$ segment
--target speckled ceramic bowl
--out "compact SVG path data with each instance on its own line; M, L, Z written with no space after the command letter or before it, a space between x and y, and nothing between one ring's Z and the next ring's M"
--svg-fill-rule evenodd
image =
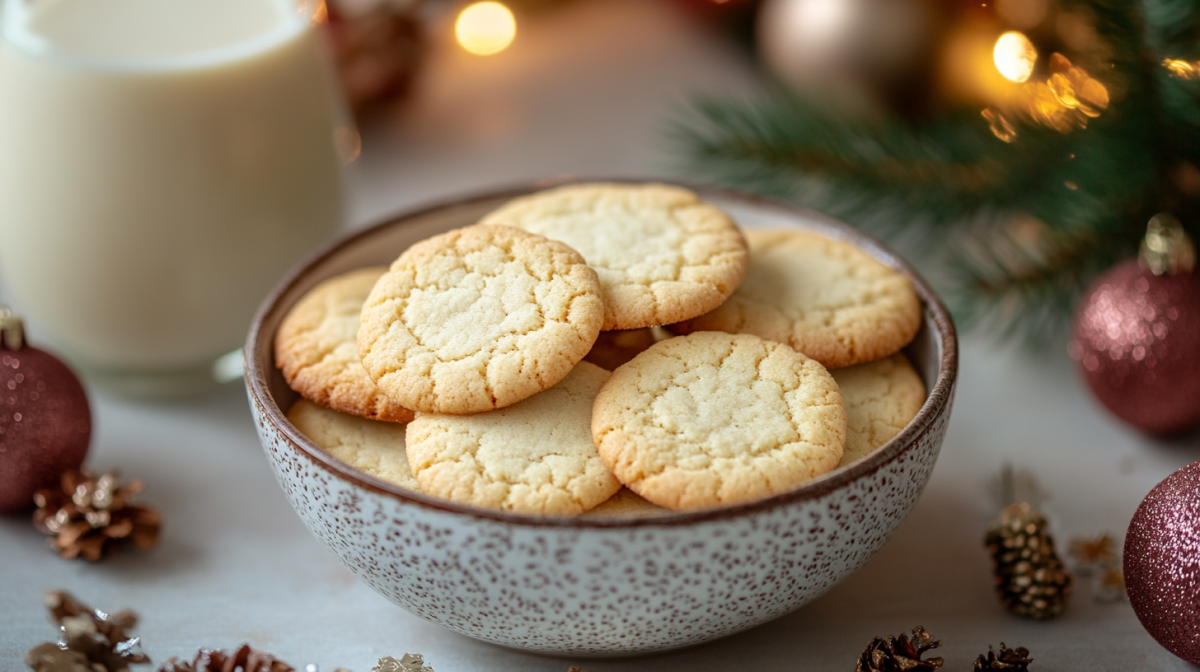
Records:
M548 184L463 199L415 211L337 240L285 278L260 309L246 345L246 382L261 441L282 489L308 529L357 576L394 603L423 618L475 638L531 651L584 655L617 655L663 650L700 643L742 631L800 608L864 564L887 540L911 510L931 474L949 420L957 367L957 344L952 320L926 284L894 253L847 226L807 211L730 192L697 189L746 227L783 226L811 229L855 242L884 263L912 275L924 305L923 327L906 351L930 393L918 416L894 439L866 459L826 475L794 491L754 503L696 513L671 513L651 520L555 519L492 512L444 502L397 488L354 469L322 452L286 420L286 412L296 398L275 367L271 342L283 316L306 291L324 279L360 266L387 264L413 242L470 223L505 201Z

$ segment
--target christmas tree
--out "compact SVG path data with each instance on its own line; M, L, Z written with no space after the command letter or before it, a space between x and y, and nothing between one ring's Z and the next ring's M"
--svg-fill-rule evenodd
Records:
M700 99L673 129L687 166L699 178L798 202L844 219L892 240L902 238L920 243L921 257L942 262L925 265L962 323L1002 337L1016 334L1035 342L1059 336L1077 298L1093 277L1119 260L1135 255L1148 220L1157 212L1174 212L1195 239L1200 232L1200 0L1063 0L1050 9L1086 27L1086 48L1069 48L1052 28L1006 32L996 39L995 66L1013 84L1002 98L981 104L949 106L915 118L850 117L812 97L781 90L753 100Z

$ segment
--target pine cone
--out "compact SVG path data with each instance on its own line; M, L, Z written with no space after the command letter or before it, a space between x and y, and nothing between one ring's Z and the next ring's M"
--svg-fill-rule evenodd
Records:
M329 13L328 22L336 62L344 92L351 108L360 113L369 107L401 97L409 90L424 50L424 41L419 18L420 0L401 2L389 0L376 0L367 3L336 0L325 4Z
M134 612L126 610L109 615L85 605L66 592L53 591L46 594L45 601L52 618L60 625L61 635L58 643L44 643L27 652L26 663L36 672L128 672L129 665L149 663L149 658L141 651L139 638L129 636L128 632L136 625L138 618Z
M997 655L990 645L986 658L982 653L974 664L974 672L1004 671L1009 672L1028 672L1028 666L1032 661L1028 650L1022 647L1015 649L1008 649L1002 641L1000 647L1000 653Z
M157 542L162 519L157 510L147 506L129 504L128 499L143 489L142 481L136 481L120 486L118 473L114 471L97 479L88 472L71 470L62 474L60 488L38 490L34 497L38 509L33 516L34 525L44 533L54 535L49 544L64 558L82 557L95 562L120 542L128 540L141 549L152 548Z
M935 639L920 625L913 629L913 636L911 640L904 634L885 640L875 637L861 655L854 672L928 672L941 668L943 661L941 657L922 660L921 657L927 650L940 647L941 642Z
M1070 593L1072 578L1066 571L1054 548L1052 537L1048 533L1046 519L1025 503L1020 503L1005 508L989 530L985 540L992 557L997 592L1008 610L1019 615L1040 620L1053 618L1062 613Z
M246 643L234 651L210 650L201 649L191 662L181 662L173 656L159 668L160 672L294 672L294 668L266 653L254 650Z
M377 665L372 670L372 672L434 672L433 668L424 665L423 655L419 654L405 653L400 660L389 656L378 659Z

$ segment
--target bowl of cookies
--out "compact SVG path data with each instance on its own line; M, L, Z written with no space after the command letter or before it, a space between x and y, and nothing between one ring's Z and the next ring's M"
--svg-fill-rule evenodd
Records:
M286 497L309 530L355 575L405 610L468 636L522 650L573 655L626 655L688 646L739 632L800 608L861 566L884 544L912 508L932 472L950 416L957 368L956 332L946 309L910 266L878 242L837 221L788 205L719 189L612 180L533 185L426 207L343 237L305 261L276 287L255 318L246 347L246 385L263 447Z

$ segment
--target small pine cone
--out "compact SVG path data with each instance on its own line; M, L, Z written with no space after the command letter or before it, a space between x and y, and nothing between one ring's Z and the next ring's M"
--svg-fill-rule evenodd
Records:
M974 664L974 672L990 672L994 671L1013 672L1028 672L1028 666L1032 661L1028 650L1022 647L1015 649L1009 649L1001 642L999 655L990 646L986 658L982 653Z
M57 644L46 642L27 652L25 659L27 666L36 672L94 672L89 659L84 655L76 651L60 649Z
M389 656L378 659L377 665L372 670L372 672L434 672L433 668L425 666L422 654L405 653L399 660Z
M182 662L173 656L159 668L160 672L295 672L293 667L264 652L254 650L246 643L239 648L231 651L201 649L191 662Z
M45 594L46 605L54 621L60 625L61 636L58 644L44 643L29 651L26 656L27 665L37 672L126 672L130 665L149 663L149 658L141 651L139 638L131 637L128 632L137 624L137 616L133 611L124 610L110 615L87 606L66 592L54 591Z
M147 506L130 504L128 500L144 488L140 480L121 485L116 471L97 478L85 471L71 470L61 476L60 487L40 490L33 496L38 507L33 516L34 525L41 531L52 536L49 544L64 558L82 557L90 561L98 560L119 543L129 541L142 550L156 545L161 525L161 517L157 510Z
M935 639L919 625L913 629L913 636L911 640L904 634L884 640L875 637L861 655L854 672L929 672L941 668L944 660L940 657L924 660L920 658L927 650L940 647L941 642Z
M1062 613L1070 593L1072 578L1066 571L1054 548L1045 518L1024 502L1007 507L989 529L985 541L992 558L997 593L1007 609L1015 614L1039 620L1051 619Z
M425 47L420 18L421 0L375 0L368 2L333 0L327 3L328 23L334 55L343 90L352 109L360 113L371 107L402 97L411 87Z

